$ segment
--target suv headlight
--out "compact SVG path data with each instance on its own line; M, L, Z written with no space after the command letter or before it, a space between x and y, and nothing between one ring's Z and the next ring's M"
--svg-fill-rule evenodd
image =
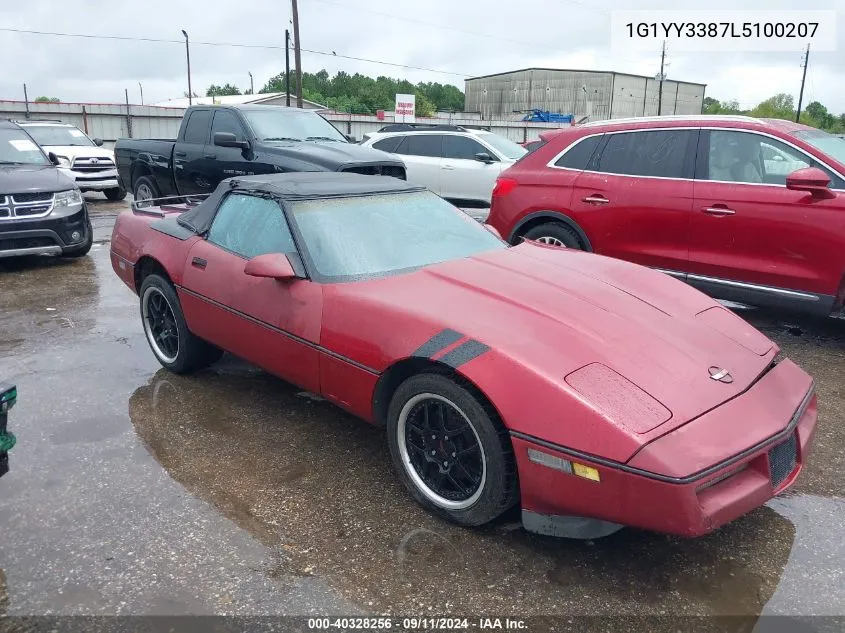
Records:
M83 201L81 193L79 189L70 190L58 192L54 194L54 207L64 207L81 205Z

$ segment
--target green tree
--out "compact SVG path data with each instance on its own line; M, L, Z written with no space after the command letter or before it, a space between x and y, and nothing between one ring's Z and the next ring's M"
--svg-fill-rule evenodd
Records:
M212 84L206 91L206 96L209 97L240 95L243 93L235 86L227 83L222 86Z
M55 97L40 96L35 99L35 102L42 103L60 103L60 99Z
M762 118L789 119L795 120L795 112L794 101L793 96L785 93L779 93L757 105L749 114L754 117Z

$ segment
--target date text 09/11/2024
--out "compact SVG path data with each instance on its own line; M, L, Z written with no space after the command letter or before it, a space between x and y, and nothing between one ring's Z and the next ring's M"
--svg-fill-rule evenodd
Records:
M772 38L813 38L819 26L819 22L744 22L740 24L733 22L651 22L625 23L629 37L654 38L658 37L715 38Z
M316 630L330 630L334 629L349 630L386 630L395 629L399 631L447 630L454 631L485 630L528 630L527 624L523 619L505 618L450 618L428 617L406 617L402 618L378 617L328 618L308 618L308 628Z

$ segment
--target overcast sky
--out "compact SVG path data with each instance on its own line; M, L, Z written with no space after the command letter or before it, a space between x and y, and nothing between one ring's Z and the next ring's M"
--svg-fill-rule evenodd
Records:
M615 9L657 9L682 6L680 2L634 0L545 0L536 3L511 0L417 0L413 2L375 2L371 0L299 0L302 48L337 53L338 57L303 52L303 69L356 72L454 84L463 89L463 77L536 66L620 71L653 76L659 69L659 45L652 54L615 56L610 47L610 12ZM182 40L181 28L190 33L193 90L202 95L210 83L233 83L242 89L249 88L249 71L253 73L256 92L272 76L284 70L284 31L290 20L290 0L247 0L202 2L182 0L146 0L139 2L97 0L17 2L0 0L0 27L84 34ZM126 87L133 103L140 102L138 82L142 82L146 104L182 96L187 88L184 44L59 37L0 31L4 65L0 78L0 100L23 100L22 83L27 83L30 99L43 95L84 102L123 102ZM780 91L798 96L802 70L800 66L803 43L796 43L794 53L691 53L668 50L668 78L707 84L706 94L721 100L737 99L746 108ZM687 8L714 9L837 9L837 53L811 53L804 104L817 99L835 113L845 112L845 0L709 0L705 2L690 0ZM342 55L428 68L433 71L413 70L346 59ZM199 42L223 42L281 47L277 49L203 45Z

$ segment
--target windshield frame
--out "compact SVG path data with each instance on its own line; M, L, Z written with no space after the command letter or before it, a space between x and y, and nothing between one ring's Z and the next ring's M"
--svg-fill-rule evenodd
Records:
M241 111L244 119L256 141L263 144L284 143L315 142L316 141L306 141L304 137L296 140L274 141L265 139L279 137L295 137L290 133L273 134L269 136L260 133L252 117L256 115L264 117L274 113L278 118L290 117L291 121L295 117L319 117L338 137L325 142L338 142L349 143L348 139L330 121L314 110L305 109L301 110L292 108L289 112L287 108L280 109L272 106L259 106L267 110L250 109ZM307 136L331 136L328 134L310 134Z
M378 279L406 274L429 267L447 263L457 259L450 259L409 267L369 273L342 275L328 275L319 271L309 249L307 241L301 230L293 207L296 203L323 200L339 199L344 200L392 195L399 196L425 192L430 193L427 189L421 187L399 191L326 196L304 197L300 199L278 199L287 219L300 257L305 267L308 278L314 282L322 284L349 283ZM484 224L479 222L461 209L441 198L442 202L452 207L453 211L466 221L478 225L479 229L486 232L503 246L502 251L510 247L508 243L484 227Z
M39 146L44 147L97 147L91 138L76 126L60 124L32 124L28 125L20 125L32 138ZM38 140L37 136L33 132L44 128L66 130L70 137L83 139L88 142L81 144L75 143L45 143ZM73 137L70 130L75 130L81 133L82 137Z

